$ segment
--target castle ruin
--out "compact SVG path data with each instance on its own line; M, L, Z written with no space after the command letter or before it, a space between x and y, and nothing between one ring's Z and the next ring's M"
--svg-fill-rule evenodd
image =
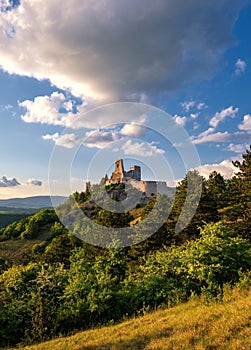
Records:
M163 194L169 194L170 190L164 181L141 181L141 167L137 165L132 166L128 172L124 170L123 160L121 158L115 162L115 167L113 172L110 178L106 175L102 182L106 185L121 183L128 183L140 191L148 197L150 197L158 193Z

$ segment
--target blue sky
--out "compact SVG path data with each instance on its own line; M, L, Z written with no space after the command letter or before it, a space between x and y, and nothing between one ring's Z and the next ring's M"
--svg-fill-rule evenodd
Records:
M231 161L240 157L251 142L251 109L250 98L251 76L251 2L245 0L230 2L226 0L211 1L191 0L186 2L179 0L95 1L87 0L82 2L72 0L63 6L60 0L26 0L16 1L0 0L0 155L1 159L0 176L0 198L19 197L49 193L48 173L54 194L67 194L76 189L81 189L86 178L97 181L102 173L111 172L113 162L119 157L125 158L126 167L140 163L143 169L143 177L147 179L154 177L173 183L184 176L189 167L196 167L205 177L213 170L219 171L226 177L230 177L234 171ZM178 139L178 134L187 135L186 141L167 140L166 136L172 130ZM184 150L189 148L194 154L184 167ZM147 107L143 104L161 108L163 114L154 108ZM173 124L166 124L170 117Z

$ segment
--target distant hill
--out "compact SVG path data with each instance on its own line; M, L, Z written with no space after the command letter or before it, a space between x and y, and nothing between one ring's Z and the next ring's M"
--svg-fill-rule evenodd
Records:
M52 207L51 197L49 196L32 196L34 197L19 198L15 198L4 200L0 200L0 207L15 208L22 208L27 209L25 208L34 209L38 209L43 208ZM68 197L60 196L53 196L53 203L57 205L59 205L65 202L67 198Z

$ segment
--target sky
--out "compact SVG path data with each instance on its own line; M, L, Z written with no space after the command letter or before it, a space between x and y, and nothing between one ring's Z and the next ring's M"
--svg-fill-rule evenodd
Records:
M206 178L214 169L228 179L236 171L231 160L239 159L251 142L251 107L250 98L251 76L251 2L246 0L215 0L211 1L191 0L138 0L134 1L122 0L71 0L64 3L58 0L0 0L0 199L51 194L68 195L75 190L83 189L85 180L97 181L106 173L110 175L116 158L124 158L126 169L135 164L142 165L142 178L164 180L171 185L182 179L190 168L195 168Z

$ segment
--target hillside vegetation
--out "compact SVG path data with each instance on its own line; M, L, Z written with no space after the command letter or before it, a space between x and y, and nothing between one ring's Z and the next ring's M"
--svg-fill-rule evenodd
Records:
M130 349L145 350L166 350L183 349L188 350L217 349L234 350L238 349L247 350L251 348L251 289L247 290L241 290L236 289L232 292L226 291L224 297L224 301L220 303L213 303L206 305L200 298L169 309L154 312L147 315L129 320L117 325L79 333L69 337L58 339L44 343L24 348L20 348L20 350L101 350L126 350Z
M60 223L54 209L43 209L34 215L0 229L0 342L2 347L30 344L47 340L74 332L116 323L129 318L146 314L155 310L170 308L182 303L189 301L183 308L190 312L190 307L199 312L199 306L189 300L201 297L207 304L225 301L225 304L220 304L214 309L232 306L226 300L226 290L230 292L240 285L250 286L251 262L251 151L247 150L243 156L243 160L234 162L238 174L227 181L219 173L213 172L206 181L195 171L190 171L177 187L174 202L166 196L154 196L147 202L141 202L138 207L128 212L116 213L103 209L94 203L89 192L75 193L58 209L66 215L73 213L77 206L93 221L111 228L109 238L111 243L121 242L119 236L113 237L114 227L128 227L138 220L145 223L150 213L153 221L158 221L169 210L170 214L161 227L146 240L143 233L149 232L148 224L143 224L137 234L144 240L138 244L122 248L112 248L106 249L90 245L73 234L79 232L78 237L86 237L88 227L79 221L71 233ZM240 328L235 321L250 327L250 306L247 301L245 310L248 319L241 316L230 317L227 309L225 316L208 316L209 321L216 324L221 317L225 324L232 319L234 326L229 328L229 338L222 337L222 346L238 334L249 339L248 329ZM194 325L196 314L189 321L193 326L186 331L202 334L197 340L200 348L216 349L218 345L213 345L217 329L203 328L204 324ZM187 333L176 325L177 329L170 325L168 334L152 336L146 334L138 337L139 349L154 346L158 350L157 340L166 341L177 333ZM200 202L191 222L179 233L174 229L184 208L182 219L189 217L194 208L183 206L187 196L191 203L201 189ZM114 186L107 191L116 200L120 201L119 189ZM109 347L120 346L115 337ZM222 335L219 321L218 342ZM92 233L99 239L101 231ZM125 336L125 342L135 339ZM89 349L103 349L95 345ZM193 189L188 193L188 182ZM201 311L206 310L202 304Z

